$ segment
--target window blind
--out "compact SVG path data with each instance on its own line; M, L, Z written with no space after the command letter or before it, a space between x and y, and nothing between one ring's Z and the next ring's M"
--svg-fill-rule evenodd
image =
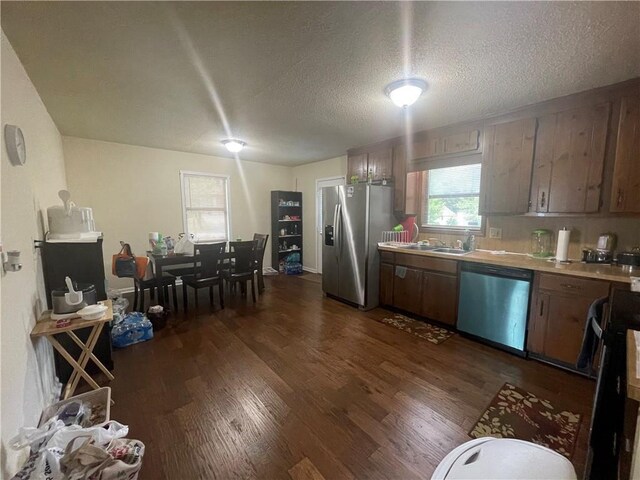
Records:
M182 173L183 207L184 220L187 233L194 235L198 241L229 241L228 182L227 177L206 174Z

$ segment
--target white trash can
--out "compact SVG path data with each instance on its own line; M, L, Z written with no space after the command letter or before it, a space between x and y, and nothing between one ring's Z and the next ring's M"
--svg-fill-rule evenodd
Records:
M489 437L472 440L461 445L449 453L438 466L432 476L431 480L559 480L577 480L575 469L568 459L554 451L530 442L513 439L498 439Z

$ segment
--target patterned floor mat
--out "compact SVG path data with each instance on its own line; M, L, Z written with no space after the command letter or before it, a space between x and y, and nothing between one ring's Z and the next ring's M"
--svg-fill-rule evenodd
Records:
M581 421L581 415L559 408L547 400L538 397L531 393L510 384L505 383L468 435L474 438L489 436L499 438L514 438L532 442L550 448L570 459L573 454Z
M439 344L445 341L453 335L454 333L446 329L432 325L423 321L416 320L399 314L394 314L393 318L384 318L380 321L383 323L412 334L435 344Z

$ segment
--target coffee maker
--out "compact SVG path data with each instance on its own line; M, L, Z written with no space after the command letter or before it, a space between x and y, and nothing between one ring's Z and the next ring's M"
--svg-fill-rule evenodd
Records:
M596 248L586 248L582 250L582 261L586 263L612 263L616 240L615 234L609 233L604 233L599 236Z

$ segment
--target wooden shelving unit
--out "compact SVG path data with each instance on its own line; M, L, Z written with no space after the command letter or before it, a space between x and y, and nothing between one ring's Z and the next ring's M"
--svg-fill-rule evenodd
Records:
M302 263L303 249L303 235L302 231L303 223L303 215L302 192L280 191L271 191L271 198L272 250L272 267L279 271L279 264L288 255L295 252L300 253L300 263ZM285 229L285 235L281 234L281 229Z

